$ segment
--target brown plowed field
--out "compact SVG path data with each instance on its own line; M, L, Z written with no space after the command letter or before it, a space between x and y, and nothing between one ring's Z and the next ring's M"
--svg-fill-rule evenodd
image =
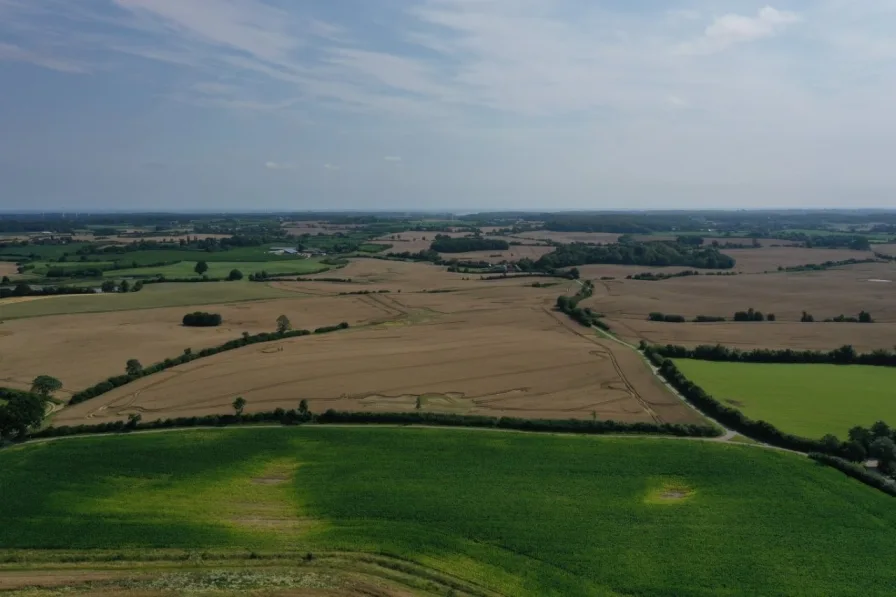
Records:
M255 333L274 330L279 314L287 315L295 328L313 328L347 321L353 325L370 321L392 318L393 312L359 296L317 298L298 296L294 299L282 299L218 305L40 317L5 321L0 326L0 385L26 389L34 377L43 374L53 375L62 381L66 392L77 391L113 375L122 374L127 359L136 358L146 365L181 354L185 348L199 349L219 344L237 337L244 331ZM197 310L221 313L224 324L214 328L191 328L180 325L183 314Z
M497 286L482 282L459 292L374 295L358 297L395 316L392 322L337 333L255 345L197 361L138 381L87 402L60 411L55 424L74 424L124 418L138 412L146 419L229 412L234 398L242 395L248 402L247 411L295 407L303 397L317 413L330 408L352 410L411 411L420 397L424 411L545 418L597 418L636 421L699 422L698 416L662 387L637 354L616 343L600 339L550 309L559 288L535 289L520 280L502 280Z
M876 245L872 245L873 251L883 254L883 255L896 256L896 244L878 244Z
M616 242L621 235L613 233L585 232L562 232L543 230L521 232L512 237L516 239L527 239L539 241L543 241L547 240L565 243L572 243L577 242L593 244L606 244Z
M17 267L14 262L0 261L0 276L11 276L17 274Z
M861 260L875 257L871 251L857 251L845 249L825 249L790 247L764 247L757 249L722 249L721 251L736 260L734 271L749 273L755 273L767 271L776 271L778 267L791 267L812 264L821 264L827 261L839 261L851 259Z

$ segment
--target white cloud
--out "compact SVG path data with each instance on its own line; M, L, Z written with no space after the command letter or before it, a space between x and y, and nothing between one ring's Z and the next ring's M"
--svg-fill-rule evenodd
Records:
M708 54L721 51L733 45L769 37L779 34L790 25L801 21L801 17L795 13L787 11L779 11L769 5L759 10L757 17L749 17L736 14L727 14L716 18L714 22L706 28L702 37L694 41L683 44L679 48L682 53L691 54Z
M280 163L271 161L265 162L265 167L270 170L292 170L296 169L296 165L285 163Z
M395 162L403 162L402 157L398 156L384 156L384 160L386 161Z
M339 166L329 163L323 164L323 168L329 170L339 170Z

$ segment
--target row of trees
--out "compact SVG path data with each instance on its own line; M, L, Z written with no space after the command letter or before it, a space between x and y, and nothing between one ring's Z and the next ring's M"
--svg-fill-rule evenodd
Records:
M766 320L772 322L776 321L776 315L770 312L766 317L761 311L755 311L752 307L745 311L741 311L735 312L733 319L737 322L761 322Z
M592 245L581 243L562 244L553 252L543 256L535 262L536 268L544 271L558 268L591 264L616 264L641 265L654 267L671 266L681 266L711 269L730 269L734 267L735 260L713 248L700 248L673 242L657 242L644 243L638 242L605 245Z
M143 377L202 358L253 344L309 335L314 334L321 334L346 329L350 326L346 321L337 325L320 327L312 331L303 329L299 330L290 329L292 325L285 316L279 316L277 323L277 332L264 332L252 335L246 332L239 338L228 341L218 346L205 348L195 354L189 347L178 357L165 359L148 367L139 366L139 362L128 367L124 375L114 376L75 394L69 399L69 404L76 404L95 397Z
M718 345L702 345L692 348L676 345L658 345L649 347L651 352L663 357L673 359L687 358L700 360L730 362L777 363L844 364L855 364L879 366L896 367L896 352L881 348L868 353L857 353L851 344L827 352L810 350L802 351L787 349L768 349L758 348L750 350L744 350Z

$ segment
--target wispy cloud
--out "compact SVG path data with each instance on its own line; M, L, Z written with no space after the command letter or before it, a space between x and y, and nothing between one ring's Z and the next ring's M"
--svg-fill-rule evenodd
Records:
M393 162L403 162L402 157L398 156L384 156L384 160L386 161Z
M696 40L682 44L679 48L681 52L695 54L707 54L722 51L736 44L753 41L773 36L782 32L789 26L799 22L802 18L795 13L787 11L779 11L769 5L759 10L757 16L751 17L734 14L727 14L717 18L705 30L703 36Z
M53 56L44 55L38 52L25 49L12 44L0 43L0 61L6 61L27 63L44 68L66 73L87 73L91 71L87 65Z

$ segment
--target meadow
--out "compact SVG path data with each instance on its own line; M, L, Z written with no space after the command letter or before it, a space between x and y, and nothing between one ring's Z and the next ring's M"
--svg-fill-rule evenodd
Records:
M205 275L212 278L223 278L228 276L231 270L237 269L245 276L263 271L273 275L290 273L301 274L317 273L329 269L327 265L321 263L321 259L302 259L294 257L289 260L261 261L248 262L236 261L207 261L208 269ZM162 275L168 278L187 278L198 277L195 271L196 261L182 261L171 265L122 269L104 272L104 276L116 278L131 277L151 277Z
M28 297L0 300L0 320L63 314L91 313L192 305L216 304L295 296L291 293L280 290L263 283L241 281L235 282L179 283L153 284L145 286L140 292L81 295L61 295L45 297Z
M22 446L0 452L0 486L6 488L0 506L0 542L8 559L19 550L99 550L163 555L167 549L313 553L379 554L451 575L480 589L507 595L621 595L660 596L884 594L896 584L896 571L882 555L892 550L896 516L890 497L801 457L749 447L708 442L534 435L506 432L427 429L294 427L288 428L205 430L72 439Z
M678 358L675 362L684 375L722 403L737 408L750 418L768 421L783 431L805 437L817 439L826 434L833 434L842 440L847 438L847 430L856 425L867 427L879 420L896 423L896 403L893 399L893 388L896 384L896 372L893 368L855 365L773 364L714 362Z

